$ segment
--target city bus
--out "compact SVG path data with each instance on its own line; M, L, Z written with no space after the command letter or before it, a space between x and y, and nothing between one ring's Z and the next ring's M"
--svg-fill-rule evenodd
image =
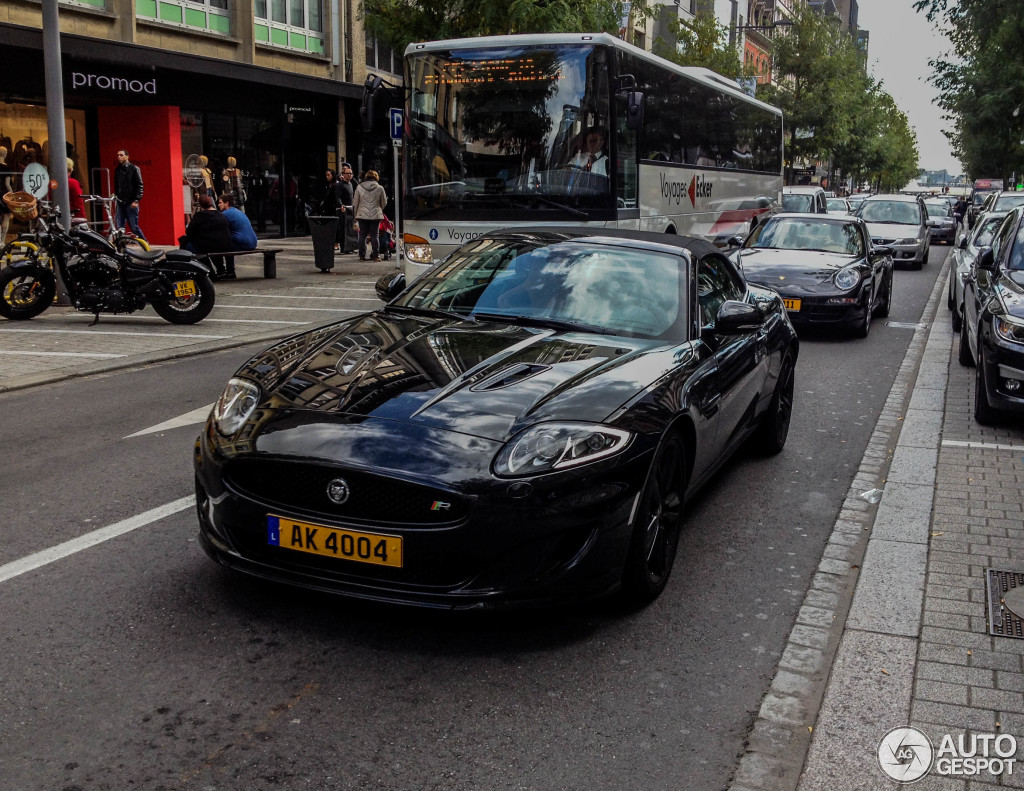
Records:
M744 94L736 83L704 68L681 67L607 34L539 34L475 38L412 44L405 51L404 184L401 216L407 275L416 275L464 242L495 228L577 224L697 236L719 244L750 229L755 217L778 204L782 194L783 126L781 111Z

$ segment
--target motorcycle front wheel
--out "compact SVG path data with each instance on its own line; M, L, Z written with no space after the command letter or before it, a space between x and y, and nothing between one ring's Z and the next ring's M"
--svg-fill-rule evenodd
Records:
M12 320L27 320L39 315L52 304L56 291L56 282L51 271L41 267L8 266L0 270L0 315Z
M155 311L163 318L172 324L195 324L207 317L214 307L215 299L215 293L213 283L209 275L190 275L188 279L194 284L194 293L178 297L173 295L162 301L155 300L151 303ZM176 283L171 286L181 285Z

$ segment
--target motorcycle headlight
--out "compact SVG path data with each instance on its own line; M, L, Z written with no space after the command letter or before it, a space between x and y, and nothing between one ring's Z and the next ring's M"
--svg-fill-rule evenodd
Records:
M497 454L493 466L495 474L500 477L517 477L533 475L565 469L597 461L618 453L626 447L632 435L627 431L598 424L578 422L541 423L525 430L511 439Z
M857 286L861 279L861 275L858 269L851 267L847 267L836 273L834 277L834 281L837 287L842 290L849 290Z
M994 319L994 327L998 336L1004 340L1013 343L1020 344L1024 344L1024 323L1010 319L1004 316L996 316Z
M231 436L235 434L252 414L259 402L260 396L260 388L253 383L247 380L239 378L232 378L214 406L213 415L216 428L223 436Z

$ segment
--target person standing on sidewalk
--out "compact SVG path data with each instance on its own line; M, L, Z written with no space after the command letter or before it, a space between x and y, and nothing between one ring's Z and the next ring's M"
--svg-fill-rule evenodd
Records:
M353 213L354 191L359 184L353 180L354 174L350 163L342 162L339 186L339 214L340 218L339 237L342 253L349 254L355 252L356 238L355 222Z
M371 260L376 261L380 260L379 252L378 231L379 225L384 216L384 210L387 204L386 190L379 184L379 177L376 171L368 170L363 181L357 187L354 192L353 213L359 227L357 239L359 259L366 260L365 245L368 237L371 245Z
M127 226L134 235L142 240L146 239L139 226L138 218L140 201L143 194L143 182L140 169L129 160L129 153L125 148L117 151L118 164L114 173L115 211L115 223L120 228Z

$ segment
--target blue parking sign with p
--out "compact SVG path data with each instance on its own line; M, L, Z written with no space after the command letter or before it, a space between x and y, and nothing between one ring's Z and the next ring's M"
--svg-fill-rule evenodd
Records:
M391 138L397 140L402 138L403 128L403 109L393 108L389 110L390 124L390 132Z

